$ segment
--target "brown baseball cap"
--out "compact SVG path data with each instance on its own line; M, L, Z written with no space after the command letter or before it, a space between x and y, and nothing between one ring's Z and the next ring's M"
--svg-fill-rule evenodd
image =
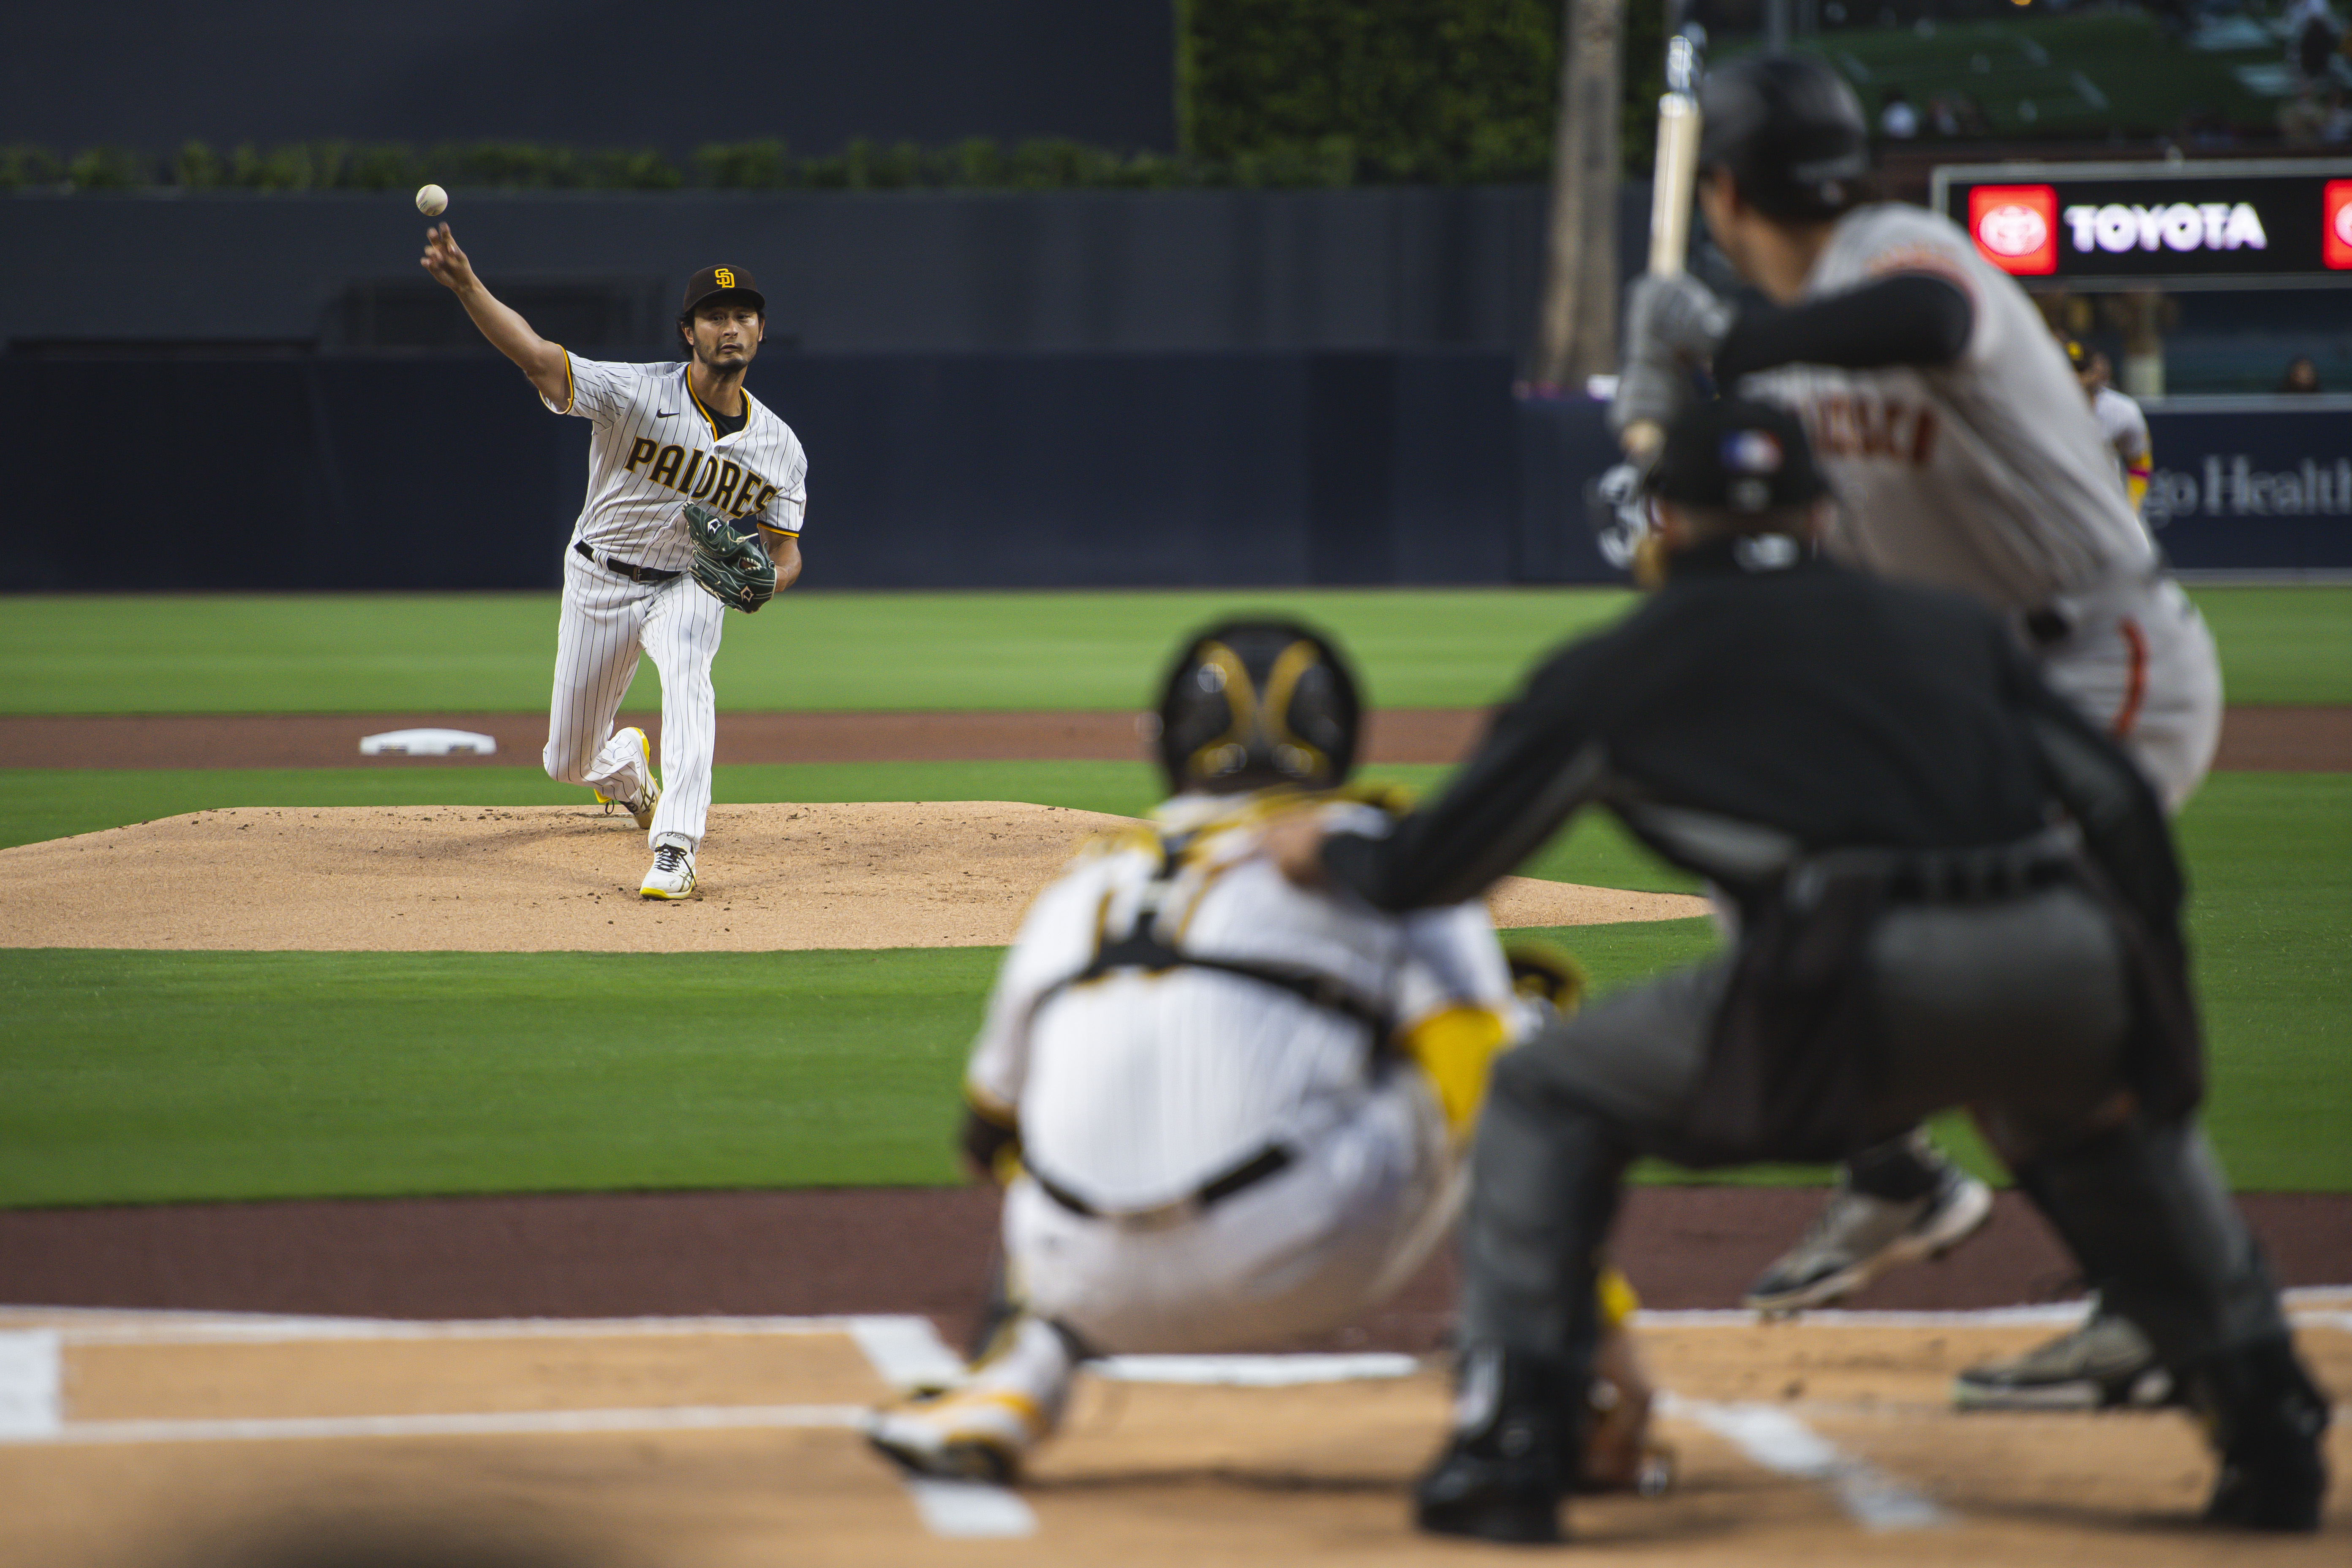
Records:
M719 300L749 302L764 316L765 301L750 274L740 268L715 265L693 274L686 288L681 315L690 317L699 308Z

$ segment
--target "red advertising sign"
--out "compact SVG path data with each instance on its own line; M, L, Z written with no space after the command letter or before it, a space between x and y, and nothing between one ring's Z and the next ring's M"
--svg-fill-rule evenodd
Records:
M1979 255L1989 263L2012 275L2047 275L2058 268L2058 196L2053 185L1979 185L1969 190L1968 229Z
M2352 180L2333 180L2325 184L2323 199L2323 260L2330 269L2352 270Z

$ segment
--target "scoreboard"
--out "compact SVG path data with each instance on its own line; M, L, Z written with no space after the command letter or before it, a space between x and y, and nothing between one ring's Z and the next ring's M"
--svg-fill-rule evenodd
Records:
M2352 160L2310 160L2048 163L1942 166L1934 171L1931 205L1966 230L1984 260L2022 279L2093 288L2210 288L2352 285Z

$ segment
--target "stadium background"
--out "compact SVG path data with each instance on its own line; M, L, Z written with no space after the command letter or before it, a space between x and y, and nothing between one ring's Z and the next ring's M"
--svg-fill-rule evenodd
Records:
M1495 701L1536 652L1622 605L1583 531L1578 491L1606 449L1591 405L1514 396L1544 209L1523 150L1394 173L1381 149L1279 141L1198 179L1151 173L1203 134L1182 89L1192 60L1168 5L1026 2L975 31L963 6L768 7L742 24L743 58L779 61L775 90L697 93L727 52L647 13L522 4L316 13L264 2L200 11L153 0L101 41L72 13L45 9L11 62L1 142L53 149L89 177L0 193L0 420L14 490L0 524L0 847L218 808L573 803L520 757L263 766L168 722L285 716L368 733L384 714L483 725L543 704L557 554L577 503L585 432L547 416L411 271L419 223L396 189L184 184L184 143L314 146L323 141L650 150L684 171L708 145L780 138L813 161L966 137L1116 149L1145 187L824 189L824 170L784 188L505 188L455 180L451 220L495 287L589 353L656 354L677 275L736 247L769 291L777 335L749 383L806 437L814 470L807 584L731 634L719 663L721 801L1008 800L1134 813L1152 798L1151 773L1117 754L730 758L730 722L793 711L1093 714L1134 707L1179 631L1239 603L1299 609L1340 631L1382 706L1464 711ZM62 949L33 941L0 956L0 1300L18 1305L402 1315L915 1310L958 1327L977 1287L985 1220L948 1156L959 1060L995 956L990 949L760 954L242 953ZM2176 560L2243 583L2200 583L2234 705L2222 765L2185 816L2221 1154L2294 1284L2344 1282L2352 1141L2344 1019L2352 1016L2352 591L2320 580L2352 563L2352 518L2251 518L2223 500L2166 528ZM1685 1258L1643 1282L1657 1306L1719 1306L1808 1212L1816 1170L1635 1212L1634 1241ZM2154 414L2159 468L2293 471L2352 457L2345 403L2181 401ZM1986 1307L2064 1288L2045 1237L2007 1202L1996 1234L1952 1266L1887 1281L1865 1305ZM1705 921L1560 931L1604 985L1653 972L1710 943ZM1534 875L1635 889L1681 888L1602 826L1549 847ZM2280 330L2254 303L2180 353L2224 368ZM1425 1349L1443 1300L1442 1273L1369 1334ZM160 185L114 189L110 173L143 153ZM1426 788L1444 773L1434 759L1374 769ZM1620 224L1630 255L1647 195L1629 183ZM1964 55L1992 21L1942 14Z

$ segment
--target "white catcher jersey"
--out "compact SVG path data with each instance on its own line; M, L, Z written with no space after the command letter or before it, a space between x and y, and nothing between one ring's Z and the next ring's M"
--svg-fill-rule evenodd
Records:
M1841 504L1843 547L1874 572L1969 591L2000 608L2029 611L2154 568L2154 549L2116 481L2115 458L2060 346L2021 287L1978 258L1965 233L1943 217L1916 207L1884 203L1856 208L1840 218L1804 286L1806 299L1840 294L1897 273L1927 272L1958 284L1972 300L1975 324L1962 354L1946 367L1859 370L1795 364L1748 377L1744 388L1790 406L1802 417L1822 468Z
M2092 408L2115 464L2118 477L2126 481L2128 497L2128 479L2135 466L2141 470L2143 479L2152 456L2152 444L2146 416L2137 402L2110 386L2100 386L2092 399Z
M1481 1006L1508 1016L1514 1005L1507 968L1483 906L1477 903L1396 916L1290 885L1257 848L1261 798L1183 795L1154 814L1162 831L1195 833L1176 876L1163 879L1154 835L1141 829L1087 847L1036 899L1001 973L967 1071L967 1090L982 1107L1016 1114L1027 1164L1105 1213L1139 1212L1179 1201L1277 1142L1300 1149L1357 1110L1371 1092L1366 1026L1262 981L1188 966L1154 973L1122 970L1085 984L1055 989L1090 963L1100 933L1122 937L1148 899L1157 906L1157 932L1188 952L1307 970L1385 1005L1403 1026L1455 1005ZM1384 827L1384 815L1360 803L1335 801L1322 808L1334 826Z
M572 537L599 553L653 569L685 570L694 551L678 515L685 502L694 500L731 518L797 536L804 516L806 460L799 439L782 420L745 390L747 417L743 429L723 437L690 389L687 362L637 364L590 361L566 353L570 395L564 406L541 398L553 412L586 416L593 425L586 499Z

